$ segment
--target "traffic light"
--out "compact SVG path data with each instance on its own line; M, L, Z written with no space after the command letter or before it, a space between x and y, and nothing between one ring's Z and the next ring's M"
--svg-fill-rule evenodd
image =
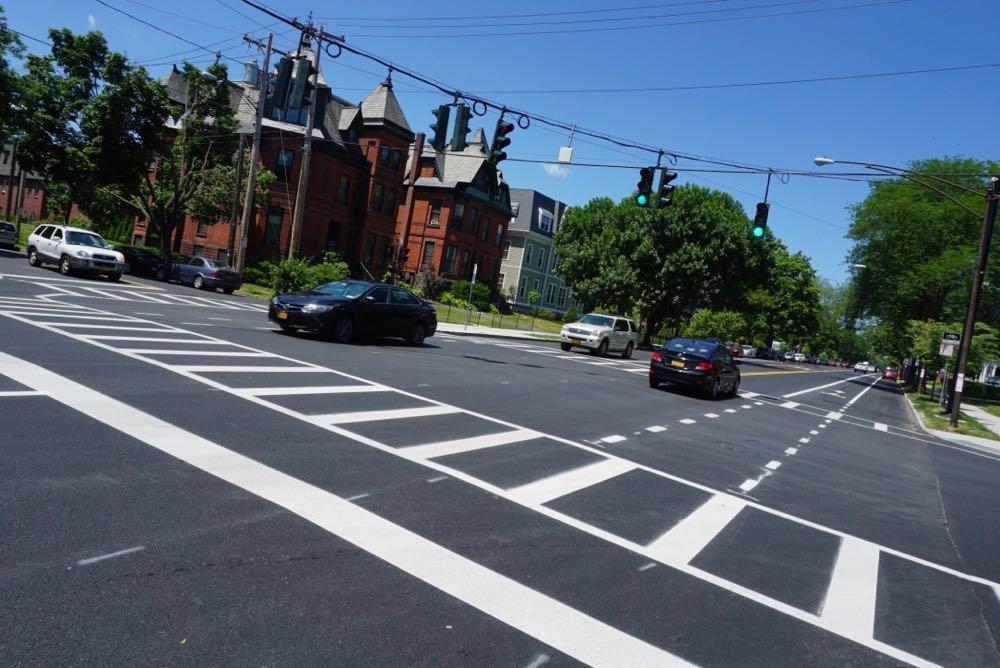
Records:
M435 122L429 126L433 133L430 143L437 151L443 151L446 137L450 112L450 106L445 104L432 111L436 118Z
M472 114L470 107L464 104L457 106L456 113L455 125L451 141L451 151L462 151L467 145L466 139L467 135L470 131L469 124Z
M653 181L654 169L650 167L640 169L640 180L637 184L637 194L635 200L640 207L645 207L649 205Z
M294 73L294 77L288 99L288 107L293 108L302 108L307 105L308 90L311 86L309 80L313 70L311 63L307 58L300 58L295 62Z
M752 230L752 236L755 238L761 238L765 235L769 210L769 204L765 203L758 203L756 206L756 213Z
M506 122L501 118L498 119L491 147L489 160L495 166L508 157L506 153L502 150L512 142L508 136L515 128L515 124L511 122Z
M279 62L277 69L277 74L271 98L271 102L272 108L281 109L285 107L285 103L288 96L290 82L293 63L292 59L286 57L282 57Z
M676 188L670 184L673 180L677 178L678 174L665 169L664 168L661 172L658 188L658 196L656 202L656 208L661 208L669 206L672 200L671 195Z

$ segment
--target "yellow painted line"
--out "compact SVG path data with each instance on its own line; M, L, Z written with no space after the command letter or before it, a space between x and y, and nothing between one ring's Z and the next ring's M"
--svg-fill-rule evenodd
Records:
M754 376L777 375L813 374L822 373L836 373L836 371L793 370L791 371L778 371L756 372L742 372L740 376Z
M149 285L145 283L136 282L122 277L119 282L133 286L150 290L159 291L164 291L163 287Z

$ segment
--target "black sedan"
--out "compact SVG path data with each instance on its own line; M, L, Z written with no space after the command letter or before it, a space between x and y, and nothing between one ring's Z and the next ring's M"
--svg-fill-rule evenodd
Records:
M418 346L436 331L437 322L434 308L402 287L361 281L337 281L321 285L307 292L277 295L271 302L268 317L287 332L302 330L314 331L340 342L347 342L359 336L404 338L411 345Z
M700 389L714 400L723 394L736 396L741 378L740 371L726 346L712 341L684 338L675 338L665 343L652 354L649 371L650 388L658 388L661 382L677 383Z
M145 250L132 246L116 245L112 248L121 253L125 259L125 273L137 275L155 275L158 269L162 264L162 260L157 256Z

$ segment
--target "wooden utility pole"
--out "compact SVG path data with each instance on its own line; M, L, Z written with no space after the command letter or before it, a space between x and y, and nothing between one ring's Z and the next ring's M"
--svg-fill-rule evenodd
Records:
M273 34L269 34L266 43L255 118L254 135L251 150L247 189L244 204L240 229L240 240L237 259L236 270L241 275L245 267L247 248L248 233L254 206L254 196L256 189L257 174L260 157L260 145L263 114L266 102L270 79L270 62Z
M12 144L12 153L10 171L7 180L7 194L5 210L5 215L8 219L11 218L14 181L16 175L17 159L17 143L15 138Z
M232 264L234 257L234 251L236 230L240 213L239 205L240 201L243 159L245 138L241 133L239 140L235 169L235 183L233 201L230 218L230 227L227 248L228 262Z
M413 154L411 158L410 172L408 176L409 182L406 198L403 227L401 238L400 250L408 248L409 237L413 214L415 194L415 182L419 175L420 163L422 152L426 137L425 133L417 133L415 137ZM405 264L401 269L404 273L407 271Z
M319 62L323 39L323 30L321 26L317 40L316 57L312 74L312 96L308 110L300 173L296 191L296 196L289 242L288 259L293 259L298 255L301 238L301 230L305 206L305 199L307 194L311 157L312 137L315 124L315 118L319 93L318 86Z

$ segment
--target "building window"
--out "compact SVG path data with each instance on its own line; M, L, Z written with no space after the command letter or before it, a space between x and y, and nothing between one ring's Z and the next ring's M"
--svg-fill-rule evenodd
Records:
M326 244L326 251L337 251L340 235L340 224L335 221L329 221L328 226Z
M488 218L483 221L482 229L480 230L479 241L486 241L488 237L489 233L490 224L490 220Z
M363 257L363 263L370 264L374 255L376 241L377 239L377 235L373 233L368 233L366 240L365 249Z
M204 254L204 245L196 245L193 247L193 251L192 255L195 257L202 257Z
M469 212L470 226L470 232L475 236L478 232L478 208L472 207Z
M373 200L371 210L377 212L381 212L383 206L384 192L384 186L381 184L375 184L374 189Z
M433 200L430 215L429 226L434 227L439 227L440 223L440 216L442 205L443 205L442 200Z
M268 216L265 231L265 246L276 249L279 247L280 233L282 225L283 215L283 209L279 207L271 207L268 212Z
M536 266L539 268L543 268L545 265L546 249L541 247L539 254L537 258L537 262Z
M502 259L507 260L509 256L510 244L511 246L510 241L506 241L503 246L503 250Z
M223 249L219 249L217 253L217 264L221 266L225 266L229 263L228 251Z
M275 172L279 181L288 182L294 160L294 150L281 148L277 154L276 167Z
M497 279L497 284L498 288L502 289L504 287L505 281L505 274L503 273L499 273Z
M557 252L553 252L551 258L550 273L554 273L558 267L559 261L559 256Z
M3 164L7 164L10 155L9 151L3 151L2 154L2 162Z
M512 218L516 218L518 216L519 212L519 203L517 202L511 202L511 208Z
M533 282L532 287L532 291L534 292L538 292L540 284L539 279L534 279Z
M402 164L402 151L398 149L391 149L390 154L389 165L390 169L396 170L398 171Z
M495 241L495 245L499 246L502 244L504 231L504 226L502 223L498 223L496 229Z
M519 280L518 286L517 297L520 298L524 298L525 294L526 282L526 277L522 276Z
M451 221L450 226L455 230L461 230L465 212L465 207L463 203L455 203L452 210Z
M469 276L469 270L471 257L470 255L470 251L466 250L463 254L462 258L461 267L461 276L465 277Z
M385 202L383 213L388 216L395 217L397 190L392 188L386 189Z
M533 250L533 245L527 242L525 243L524 260L524 266L528 266L531 262Z
M550 283L546 289L545 303L552 304L555 302L556 297L556 293L557 287L555 283Z
M446 245L445 248L442 264L442 274L454 274L456 263L458 252L457 246L451 245Z
M390 148L382 146L380 152L378 159L378 165L383 166L388 166L389 160Z
M206 236L208 230L209 224L204 221L199 221L197 227L196 235L201 236Z
M539 208L538 226L540 230L545 233L551 233L552 227L553 217L551 212Z
M433 258L435 247L435 243L429 241L424 244L423 256L421 266L421 270L425 271L429 271L432 265Z
M566 302L567 294L568 290L564 287L559 290L558 306L564 306Z
M336 201L340 203L348 203L349 201L350 177L346 175L340 175L336 196Z

